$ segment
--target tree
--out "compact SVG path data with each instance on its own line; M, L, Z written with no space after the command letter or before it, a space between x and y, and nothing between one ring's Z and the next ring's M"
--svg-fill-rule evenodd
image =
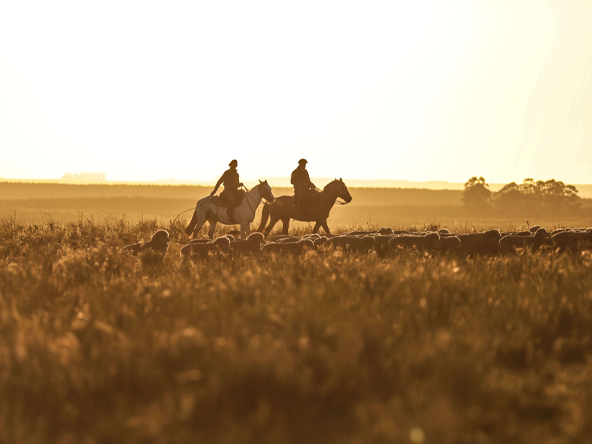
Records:
M567 185L560 181L553 179L546 181L539 180L537 181L531 178L527 178L519 185L514 182L506 185L493 195L493 200L497 208L501 210L523 210L535 214L548 213L558 211L573 210L581 205L577 189L572 185Z
M463 195L462 199L465 205L475 208L483 209L489 207L492 193L488 185L483 177L478 177L474 176L465 183Z

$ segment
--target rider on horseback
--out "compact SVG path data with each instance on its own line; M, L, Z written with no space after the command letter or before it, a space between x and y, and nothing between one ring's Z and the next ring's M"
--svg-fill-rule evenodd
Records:
M239 198L239 187L245 186L239 180L239 175L236 168L238 164L237 160L233 159L229 164L230 168L224 172L221 178L220 178L210 196L213 196L221 185L224 184L224 189L220 197L225 197L228 204L227 212L230 223L235 223L234 214L234 208Z
M307 159L300 159L298 162L298 167L291 173L291 183L294 187L295 192L292 203L293 206L299 206L301 203L304 208L309 204L313 193L309 193L309 190L315 190L316 186L311 182L308 171L306 169Z

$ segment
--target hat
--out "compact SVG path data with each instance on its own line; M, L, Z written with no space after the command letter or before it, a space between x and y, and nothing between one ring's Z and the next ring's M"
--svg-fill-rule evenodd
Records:
M308 163L306 159L302 158L304 159L300 159L298 162L299 165Z
M235 159L233 159L229 164L230 167L235 166L239 165L238 164L237 160Z

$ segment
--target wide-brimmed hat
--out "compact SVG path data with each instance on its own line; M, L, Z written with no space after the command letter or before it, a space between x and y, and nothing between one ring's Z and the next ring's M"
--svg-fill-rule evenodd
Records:
M306 159L302 158L304 159L300 159L298 162L299 165L308 163Z
M235 159L233 159L229 164L230 167L237 166L238 164L237 160Z

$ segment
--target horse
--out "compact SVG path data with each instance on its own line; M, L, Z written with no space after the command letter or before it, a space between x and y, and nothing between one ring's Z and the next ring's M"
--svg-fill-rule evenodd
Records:
M218 199L213 196L207 196L198 201L194 211L193 216L185 232L187 236L196 235L207 220L209 223L208 237L212 239L216 228L217 222L227 225L232 225L228 218L226 206L222 207L218 204ZM250 224L254 219L256 211L263 198L268 202L273 203L275 199L268 182L261 182L244 195L242 201L234 210L234 217L240 226L240 235L243 240L251 233Z
M263 208L260 226L254 231L263 233L267 237L277 222L281 220L283 224L283 234L288 234L288 231L290 219L309 222L316 222L312 233L317 233L321 226L326 233L330 233L327 223L327 219L332 208L336 202L337 198L341 198L347 203L351 202L352 198L344 182L340 179L336 179L325 186L323 190L317 195L316 202L306 209L292 205L292 196L282 196L277 198L275 202L266 204ZM266 229L267 221L271 218L269 224Z

